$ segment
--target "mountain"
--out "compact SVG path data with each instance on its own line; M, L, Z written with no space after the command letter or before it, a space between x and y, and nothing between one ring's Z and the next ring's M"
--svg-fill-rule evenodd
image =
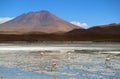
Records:
M72 24L61 19L49 12L44 10L41 11L35 12L31 12L23 14L19 16L14 19L9 21L2 24L0 24L0 41L119 41L120 43L120 24L115 24L117 23L104 25L94 26L87 29L84 29L78 26Z
M71 34L88 34L86 35L93 34L120 34L120 24L112 23L114 24L101 25L97 26L93 26L87 29L74 29L66 33Z
M59 34L53 33L46 33L48 34L43 33L41 34L37 32L36 33L20 34L0 34L0 41L32 41L30 42L35 41L96 41L94 42L99 41L107 41L108 43L108 41L112 42L110 41L116 42L120 42L120 24L107 24L109 25L95 26L88 29L79 29L77 28L76 30L76 28L68 32L63 33Z
M113 23L115 24L111 24L96 26L94 26L90 28L86 29L75 29L71 31L67 32L67 36L69 36L69 39L73 40L84 41L120 41L120 24ZM73 37L75 38L72 38Z
M120 34L120 24L113 23L113 24L102 25L98 26L94 26L86 30L90 33L95 34Z
M23 14L19 16L14 19L9 21L2 24L0 24L0 33L3 34L19 34L38 33L38 34L41 33L39 34L50 33L62 33L70 31L76 28L78 28L78 26L74 25L59 18L47 11L43 10L41 11L35 12L31 12Z

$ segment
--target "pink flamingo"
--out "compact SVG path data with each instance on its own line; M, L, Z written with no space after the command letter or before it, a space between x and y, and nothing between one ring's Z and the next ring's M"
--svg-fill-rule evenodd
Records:
M51 71L52 71L56 68L57 64L56 63L52 63L52 66Z

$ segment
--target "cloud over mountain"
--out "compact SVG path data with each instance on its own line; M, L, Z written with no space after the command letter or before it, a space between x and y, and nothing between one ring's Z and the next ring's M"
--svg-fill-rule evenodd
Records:
M1 24L8 21L14 19L10 17L3 17L1 18L0 19L0 24Z
M75 21L71 21L73 22L69 22L71 23L78 26L83 27L85 27L89 25L86 23L82 23Z

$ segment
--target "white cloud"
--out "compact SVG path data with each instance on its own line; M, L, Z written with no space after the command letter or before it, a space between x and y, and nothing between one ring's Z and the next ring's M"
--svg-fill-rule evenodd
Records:
M85 27L89 25L86 23L82 23L75 21L71 21L73 22L69 22L71 23L78 26L83 27Z
M4 17L0 18L0 24L1 24L8 21L13 19L14 18L7 17Z

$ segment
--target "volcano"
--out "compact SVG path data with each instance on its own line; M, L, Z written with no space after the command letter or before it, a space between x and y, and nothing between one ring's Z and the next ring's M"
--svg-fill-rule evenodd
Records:
M34 33L48 33L46 34L53 33L62 33L70 31L76 28L78 28L78 27L78 26L72 24L59 18L51 13L45 10L41 10L43 11L33 12L31 12L23 14L19 16L14 19L9 21L2 24L0 24L0 33L3 34L19 34ZM79 27L80 29L83 29L81 28Z
M94 26L87 29L82 28L78 26L72 24L66 21L59 18L53 14L47 11L43 10L41 11L35 12L31 12L23 14L9 21L2 24L0 24L0 41L96 41L115 41L120 42L120 24L116 24L116 23L104 25Z

